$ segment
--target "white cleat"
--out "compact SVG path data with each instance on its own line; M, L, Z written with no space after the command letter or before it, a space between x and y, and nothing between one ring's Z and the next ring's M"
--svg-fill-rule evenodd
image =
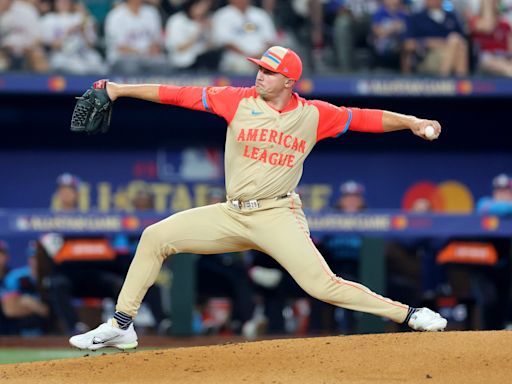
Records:
M127 330L123 330L112 325L112 320L109 321L86 333L74 336L69 339L69 343L74 347L81 349L85 349L94 351L105 347L113 347L122 350L132 349L138 346L137 336L132 323Z
M420 308L413 313L408 323L409 327L417 331L442 331L446 328L447 324L447 320L437 313L427 308Z

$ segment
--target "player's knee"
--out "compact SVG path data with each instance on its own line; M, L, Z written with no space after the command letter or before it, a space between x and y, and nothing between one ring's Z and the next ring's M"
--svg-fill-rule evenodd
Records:
M314 298L325 302L331 302L332 300L332 296L327 289L322 289L317 287L313 287L309 289L306 289L307 293Z
M169 234L165 235L166 232L161 230L159 223L157 223L147 227L143 232L140 240L139 247L147 248L151 249L153 254L159 255L165 258L166 257L173 253L172 241L168 238Z

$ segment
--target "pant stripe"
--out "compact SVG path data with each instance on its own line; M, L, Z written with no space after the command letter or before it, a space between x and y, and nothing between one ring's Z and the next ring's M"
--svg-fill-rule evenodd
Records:
M322 266L323 271L328 275L331 280L337 284L343 285L347 285L351 287L361 291L379 300L391 305L402 308L408 308L408 306L404 305L397 304L388 299L385 298L380 295L376 294L369 290L362 289L361 287L351 284L345 280L337 276L331 271L322 255L319 252L302 224L297 216L294 202L292 198L292 211L298 225L306 237L318 260Z

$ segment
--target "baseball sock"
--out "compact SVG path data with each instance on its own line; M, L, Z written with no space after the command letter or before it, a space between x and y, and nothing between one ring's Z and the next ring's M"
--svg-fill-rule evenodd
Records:
M116 322L119 328L123 330L127 330L130 325L133 321L132 317L124 313L125 312L116 311L114 315L114 319Z
M414 313L419 309L411 306L410 306L408 310L407 315L403 323L406 324L408 324L409 321L413 313Z

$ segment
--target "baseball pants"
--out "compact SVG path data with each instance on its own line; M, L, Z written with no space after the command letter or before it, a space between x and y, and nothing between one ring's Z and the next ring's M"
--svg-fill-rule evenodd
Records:
M168 257L177 253L214 254L256 249L270 255L286 269L297 283L309 294L315 298L340 307L372 314L388 318L396 322L403 322L407 316L408 306L376 294L363 285L342 279L333 273L311 240L306 219L301 207L301 202L297 193L285 198L261 200L259 208L249 210L234 208L227 202L192 209L178 213L148 227L144 230L118 299L116 310L135 317L147 290L155 281L164 260Z

